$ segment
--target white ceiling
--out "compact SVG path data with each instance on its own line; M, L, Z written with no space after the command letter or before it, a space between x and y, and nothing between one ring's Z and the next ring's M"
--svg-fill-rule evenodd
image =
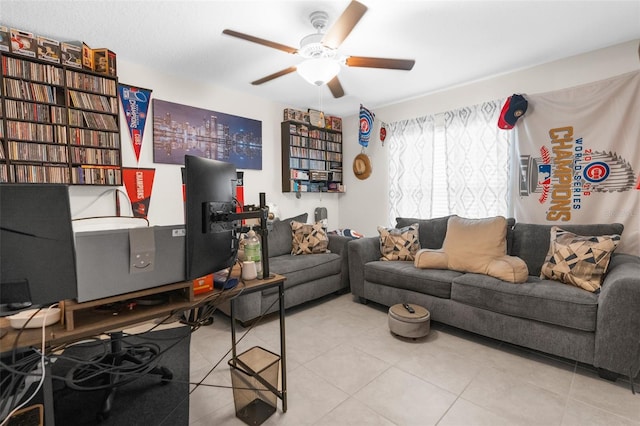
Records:
M343 67L339 75L346 96L333 100L328 88L311 86L294 72L259 86L252 86L250 82L301 62L300 57L221 34L227 28L298 48L301 37L314 32L308 18L311 12L321 10L329 13L329 26L349 4L349 0L331 1L292 0L288 1L131 1L111 0L59 1L0 0L0 23L60 40L82 40L93 47L106 47L117 53L119 58L192 79L206 81L298 108L323 108L328 114L354 115L361 103L371 109L468 82L640 38L640 1L473 1L361 0L369 9L339 49L340 54L347 55L416 59L416 66L410 71L387 70ZM146 86L142 79L126 83Z

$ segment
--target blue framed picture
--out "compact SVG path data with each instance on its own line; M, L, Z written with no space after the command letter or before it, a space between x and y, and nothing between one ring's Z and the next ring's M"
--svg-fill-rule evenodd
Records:
M153 99L153 159L155 163L177 164L184 165L184 158L186 154L233 163L238 169L262 169L262 125L261 121L175 103L161 100Z

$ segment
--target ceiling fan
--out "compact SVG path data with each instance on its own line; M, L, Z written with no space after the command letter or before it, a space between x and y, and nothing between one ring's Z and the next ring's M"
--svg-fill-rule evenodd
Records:
M357 1L353 0L333 25L325 32L328 21L328 13L321 11L313 12L310 16L311 23L317 32L306 36L300 41L300 48L296 48L228 29L223 30L224 34L300 56L306 60L297 66L287 68L252 82L253 85L259 85L285 75L296 71L312 84L319 85L327 84L332 94L336 98L344 97L344 91L337 75L339 73L341 64L350 67L377 68L403 70L411 70L415 64L415 60L351 56L340 56L337 51L339 47L354 28L367 10L366 6Z

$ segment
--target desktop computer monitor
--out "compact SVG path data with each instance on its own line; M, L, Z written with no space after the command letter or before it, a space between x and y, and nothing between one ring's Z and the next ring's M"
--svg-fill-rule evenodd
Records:
M67 185L49 184L0 184L0 309L8 311L7 305L15 304L19 298L31 297L29 301L36 305L45 305L68 299L75 299L77 294L75 250L68 189Z
M186 276L189 281L233 266L237 252L237 244L233 222L224 220L218 220L219 215L236 212L235 193L237 179L235 166L229 163L195 156L186 155L184 177L186 200L186 211L185 215L186 229Z

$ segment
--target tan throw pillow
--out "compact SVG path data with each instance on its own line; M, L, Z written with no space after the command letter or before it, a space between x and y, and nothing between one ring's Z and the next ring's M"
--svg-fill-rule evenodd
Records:
M546 278L573 285L592 292L598 292L605 274L612 254L620 242L620 234L596 236L580 236L564 230L556 226L552 226L551 231L549 251L541 270L541 278Z
M328 246L329 242L328 237L320 222L313 224L306 224L295 221L291 221L292 237L292 248L291 255L298 255L324 253L328 251Z
M378 231L380 235L380 251L382 255L381 260L386 260L395 261L399 260L408 261L413 261L416 253L420 248L418 236L418 223L402 228L390 228L378 227Z
M419 249L415 256L414 267L422 269L448 269L448 258L447 254L440 249L437 250L433 249Z
M448 221L446 235L443 244L443 251L447 253L449 261L449 269L460 271L487 274L489 263L495 258L506 255L507 245L506 241L507 225L506 219L501 216L479 219L469 219L456 216L451 216Z
M484 274L506 281L514 283L522 283L528 280L528 268L525 262L520 258L506 255L507 246L506 242L507 220L501 216L483 219L467 219L453 215L448 220L447 229L442 249L436 250L422 249L417 253L414 264L415 268L447 269L464 272Z
M486 274L493 277L506 281L514 283L523 283L527 281L529 273L527 264L519 257L506 255L493 259L488 265Z

